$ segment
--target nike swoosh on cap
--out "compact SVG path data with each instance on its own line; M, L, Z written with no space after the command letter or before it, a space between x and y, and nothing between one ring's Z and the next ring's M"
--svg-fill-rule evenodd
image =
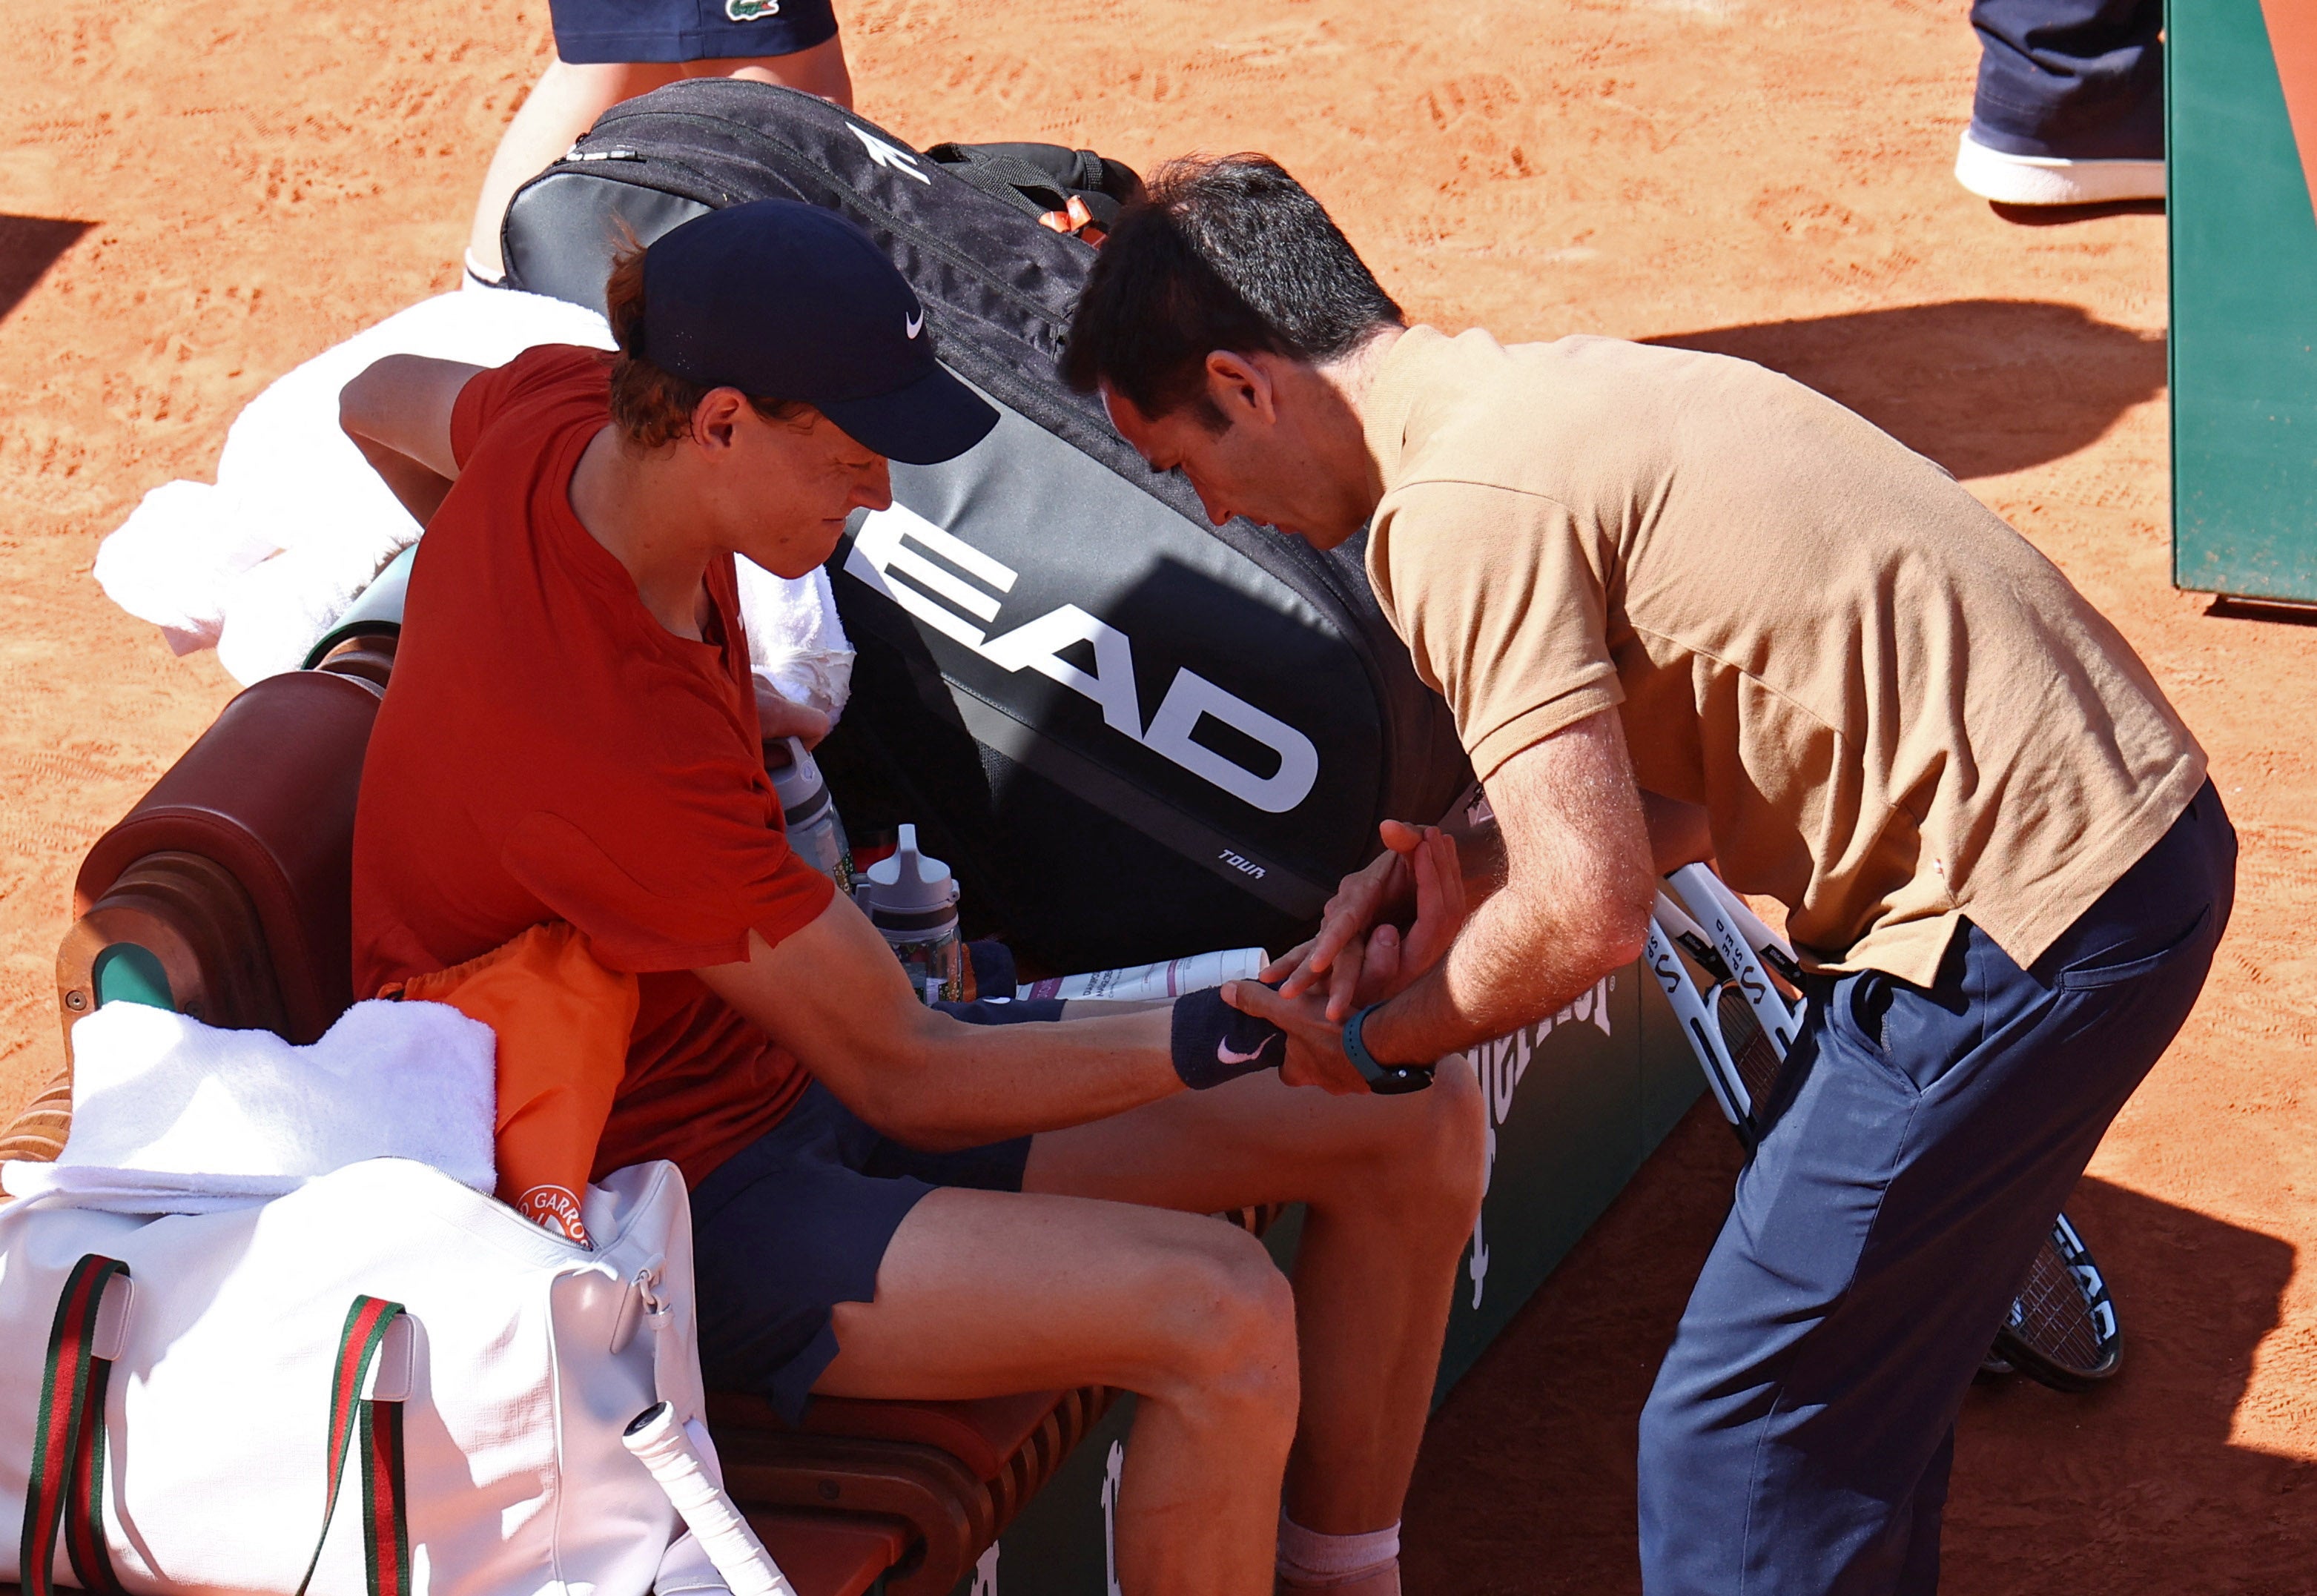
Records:
M907 337L913 339L918 336L923 325L924 318L922 311L914 316L905 317L905 329Z

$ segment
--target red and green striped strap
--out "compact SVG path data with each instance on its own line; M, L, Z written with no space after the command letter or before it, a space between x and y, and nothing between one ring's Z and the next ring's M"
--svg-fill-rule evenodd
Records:
M402 1437L402 1403L362 1399L362 1386L384 1344L390 1324L405 1312L401 1305L361 1296L352 1303L341 1333L334 1370L328 1435L328 1485L321 1535L296 1596L304 1596L318 1567L338 1501L348 1451L360 1441L365 1564L369 1596L409 1596L412 1587Z
M122 1590L112 1566L102 1518L105 1462L104 1418L111 1363L95 1356L94 1344L104 1293L113 1280L129 1277L125 1263L89 1253L71 1270L52 1324L44 1370L33 1462L29 1472L20 1554L20 1576L25 1596L51 1596L56 1544L61 1532L72 1567L84 1589L120 1596Z
M33 1463L29 1474L19 1565L23 1596L53 1596L53 1563L60 1535L81 1587L103 1596L126 1596L112 1565L103 1516L105 1464L105 1405L111 1362L95 1355L94 1345L105 1290L130 1270L118 1261L90 1253L69 1274L52 1326L44 1372ZM402 1306L361 1296L349 1307L334 1364L328 1442L329 1483L320 1538L297 1593L304 1596L316 1571L337 1503L348 1451L360 1440L365 1560L369 1596L411 1596L401 1402L363 1399L361 1392Z

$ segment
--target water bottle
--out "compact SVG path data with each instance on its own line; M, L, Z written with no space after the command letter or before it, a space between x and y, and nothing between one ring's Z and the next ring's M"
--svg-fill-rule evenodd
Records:
M847 836L829 791L814 759L800 737L785 738L787 762L775 764L767 760L769 773L784 812L787 838L792 850L806 862L833 880L840 892L851 896L854 887L854 873ZM768 743L768 752L781 745Z
M855 900L886 940L908 972L923 1002L962 999L965 951L956 909L960 890L945 862L920 854L915 825L900 825L896 852L867 867L855 890Z

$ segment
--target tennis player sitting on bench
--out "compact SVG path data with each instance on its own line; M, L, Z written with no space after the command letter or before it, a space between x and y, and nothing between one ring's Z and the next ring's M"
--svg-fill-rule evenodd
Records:
M1428 1092L1379 1096L1338 1057L1315 1056L1211 995L1124 1017L996 1029L965 1024L922 1006L879 933L786 847L766 774L734 589L734 555L800 575L831 555L851 510L889 504L887 457L931 463L978 442L996 415L935 362L916 297L866 237L831 212L774 201L705 214L616 271L608 295L621 354L541 348L495 371L410 356L379 361L344 390L344 426L428 531L414 568L393 682L367 751L354 851L355 982L360 992L479 957L541 921L571 923L607 966L640 974L643 1001L597 1172L652 1157L675 1160L693 1188L703 1360L712 1382L762 1391L793 1418L812 1392L933 1400L1103 1383L1143 1395L1118 1506L1120 1580L1135 1596L1255 1596L1284 1588L1397 1592L1397 1520L1428 1405L1456 1264L1480 1202L1484 1120L1470 1069L1452 1059ZM1403 937L1384 929L1364 941L1364 999L1398 989L1452 940L1463 911L1452 843L1420 849L1426 913ZM1243 1205L1301 1199L1311 1205L1292 1290L1254 1237L1206 1215Z

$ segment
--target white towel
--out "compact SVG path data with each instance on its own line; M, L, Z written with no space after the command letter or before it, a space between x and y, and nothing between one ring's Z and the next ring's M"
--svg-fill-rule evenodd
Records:
M543 296L513 293L477 296L453 292L425 300L374 325L280 377L243 409L228 432L213 486L174 481L153 491L99 549L94 575L115 603L162 629L178 653L215 645L228 671L244 683L300 666L304 655L388 559L419 536L417 526L339 428L338 393L353 376L387 354L411 353L496 367L536 344L560 343L610 348L608 328L595 312Z
M269 1199L342 1166L381 1155L424 1162L486 1194L495 1189L495 1039L489 1028L443 1003L370 1001L355 1003L318 1043L300 1048L265 1030L219 1030L173 1012L126 1002L109 1003L74 1026L74 1117L65 1150L55 1164L13 1161L0 1165L0 1186L21 1199L49 1193L67 1205L136 1214L200 1213Z
M338 427L338 397L344 385L377 359L408 352L493 367L544 343L612 348L607 325L595 312L544 296L497 290L438 295L390 317L280 377L243 410L228 432L213 485L177 480L153 489L98 549L94 576L116 605L159 628L178 655L214 646L229 673L244 683L294 669L383 565L417 538L420 530ZM785 696L836 717L846 700L852 656L823 571L791 581L740 561L742 614L756 671Z
M839 620L826 568L816 568L803 578L779 578L746 558L736 559L736 575L743 627L748 639L753 673L786 700L816 709L836 721L846 703L854 655Z

